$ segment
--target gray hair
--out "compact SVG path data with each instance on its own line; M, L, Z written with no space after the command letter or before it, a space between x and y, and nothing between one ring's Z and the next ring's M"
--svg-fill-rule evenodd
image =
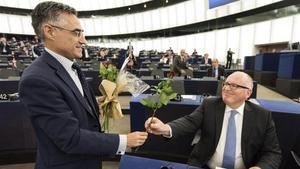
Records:
M77 17L77 12L74 8L64 4L56 2L50 1L44 1L46 2L39 3L34 9L31 14L32 21L32 25L37 36L44 40L44 35L42 29L43 24L47 23L48 22L57 22L59 18L60 15L64 13L76 15Z
M236 71L234 72L230 75L229 76L233 75L237 75L239 76L241 81L245 83L243 84L246 84L249 89L253 90L253 81L252 77L247 74L247 73L240 71Z

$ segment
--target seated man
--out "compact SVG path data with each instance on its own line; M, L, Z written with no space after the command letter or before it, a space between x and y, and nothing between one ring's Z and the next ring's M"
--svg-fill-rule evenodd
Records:
M186 70L188 69L187 64L188 55L187 54L183 48L180 52L180 56L176 56L174 60L173 67L173 69L176 75L180 76L182 75L186 75Z
M253 103L247 101L252 92L253 82L250 76L243 72L234 72L228 77L223 85L222 92L222 98L217 97L204 99L201 105L191 114L165 124L157 118L151 119L150 117L145 123L145 127L150 134L161 135L168 138L173 139L184 136L188 134L200 133L200 139L193 148L188 163L194 166L208 168L212 168L221 167L229 169L242 169L246 168L255 169L278 169L281 161L281 152L273 120L270 112Z
M206 75L210 77L215 77L219 79L220 79L220 77L225 75L225 71L223 67L219 65L219 63L218 59L213 59L212 64L212 68L211 66L208 70L208 74Z
M0 54L11 54L11 50L9 45L8 44L5 37L2 37L0 40Z
M210 59L208 53L205 53L202 59L201 64L207 65L211 65L212 64L211 57Z

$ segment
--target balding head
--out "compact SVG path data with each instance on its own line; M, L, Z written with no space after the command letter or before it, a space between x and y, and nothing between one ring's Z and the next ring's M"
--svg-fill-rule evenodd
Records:
M250 97L252 93L253 83L252 78L247 74L243 72L238 71L233 73L229 76L227 78L222 89L222 97L224 102L229 106L234 109L238 108L240 106Z
M235 77L239 79L240 79L240 84L247 87L252 90L253 88L253 79L246 73L239 71L237 71L233 73L226 78L228 79L232 77Z

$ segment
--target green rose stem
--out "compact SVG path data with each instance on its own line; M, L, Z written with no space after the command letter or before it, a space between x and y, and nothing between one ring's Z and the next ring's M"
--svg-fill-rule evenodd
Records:
M154 116L155 117L157 109L154 109L153 112L153 114L152 114L150 122L146 129L147 134L148 132L148 130L150 126L153 121Z

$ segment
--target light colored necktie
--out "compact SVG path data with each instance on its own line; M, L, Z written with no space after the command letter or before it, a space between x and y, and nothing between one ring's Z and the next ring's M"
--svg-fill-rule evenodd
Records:
M222 167L228 169L234 169L235 161L236 143L236 131L235 116L238 112L235 110L231 110L230 113L231 113L229 118L228 123L226 139L224 151L223 162Z

